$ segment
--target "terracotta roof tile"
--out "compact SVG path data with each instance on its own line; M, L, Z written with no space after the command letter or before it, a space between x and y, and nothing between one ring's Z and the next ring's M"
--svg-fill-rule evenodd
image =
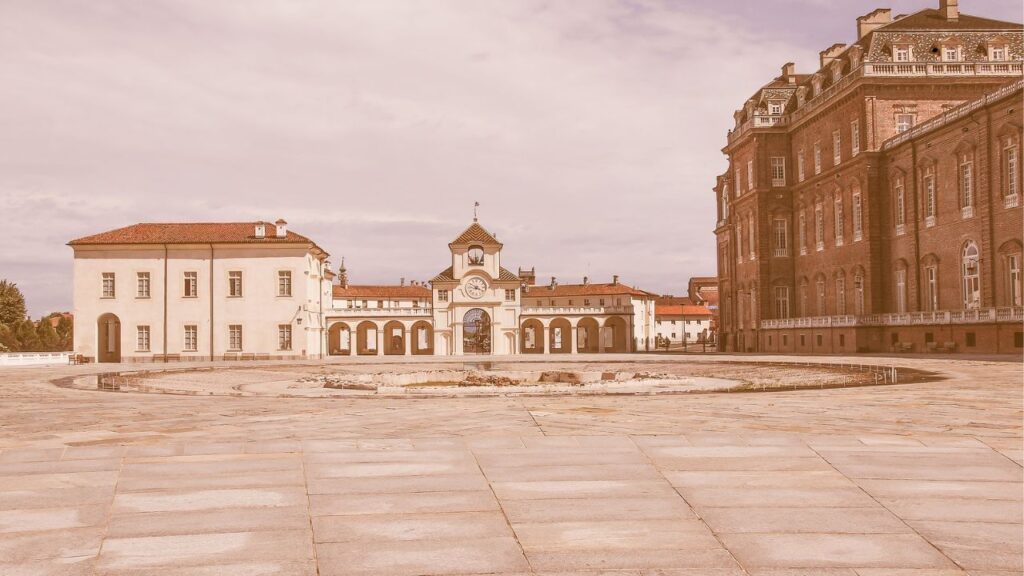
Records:
M436 275L432 280L433 282L442 281L454 281L453 272L453 267L449 267ZM499 281L518 281L520 280L519 276L504 268L500 268Z
M528 291L523 291L522 298L539 298L575 296L627 295L645 297L655 297L651 293L622 284L604 283L599 284L592 283L588 284L558 284L553 289L549 286L531 286Z
M712 312L707 308L703 306L689 305L656 305L655 316L711 316Z
M322 251L313 241L304 236L289 230L284 238L276 238L274 225L267 223L267 237L257 238L254 233L257 222L234 222L232 223L141 223L76 239L69 242L69 246L120 244L235 244L239 243L278 244L296 243L311 244Z
M346 287L335 285L333 289L333 297L338 298L370 298L393 299L431 299L431 289L425 286L417 285L396 286L392 285L350 285Z
M490 233L475 221L455 239L449 245L456 245L477 243L481 244L502 246L502 244Z

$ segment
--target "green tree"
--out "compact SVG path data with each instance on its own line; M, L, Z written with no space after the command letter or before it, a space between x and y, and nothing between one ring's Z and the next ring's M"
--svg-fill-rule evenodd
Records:
M9 326L0 323L0 352L13 352L18 350L18 345L16 337L13 331Z
M68 351L72 350L73 342L73 323L70 317L65 316L61 316L56 328L56 333L59 340L59 351Z
M51 322L50 318L43 318L38 323L36 328L37 346L38 351L55 351L59 350L59 338Z
M29 319L25 319L15 325L14 331L18 347L18 351L26 352L39 350L39 340L36 331L35 323Z
M24 320L27 314L24 297L20 290L15 283L4 280L0 280L0 325L14 326L15 324Z

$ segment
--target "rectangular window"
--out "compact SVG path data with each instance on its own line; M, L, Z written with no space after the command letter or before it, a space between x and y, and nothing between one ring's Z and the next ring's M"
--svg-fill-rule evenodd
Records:
M799 149L797 158L798 166L798 179L801 183L805 178L805 170L804 149Z
M740 196L743 190L741 176L741 170L738 165L734 170L734 177L735 183L736 197Z
M1024 305L1024 293L1022 293L1021 254L1014 254L1007 257L1007 265L1008 273L1010 302L1012 306L1019 306Z
M748 214L748 249L750 260L756 260L756 242L754 218L752 214Z
M770 159L771 165L772 181L772 185L777 187L781 186L785 186L786 182L785 169L785 157L773 157Z
M832 135L833 151L833 165L838 166L841 162L842 157L841 150L841 130L835 130Z
M967 155L962 155L959 168L960 203L962 218L968 218L973 216L973 163Z
M748 160L746 165L747 179L747 190L750 191L754 189L754 179L753 164L753 160Z
M604 307L605 305L605 299L601 298L603 299L599 299L599 306Z
M784 257L789 255L788 248L788 229L787 220L783 218L775 218L773 224L774 256L779 257Z
M814 157L814 172L816 175L821 173L822 167L822 155L821 146L820 142L815 142L813 151Z
M198 276L196 272L184 272L183 285L183 297L197 297Z
M823 316L827 315L826 300L826 296L825 279L819 279L816 283L817 294L816 295L816 301L817 309L816 314L819 316Z
M898 46L893 48L893 60L896 62L909 62L911 52L909 46Z
M150 273L146 272L137 272L137 298L150 298Z
M851 148L852 156L858 155L860 151L860 141L859 124L859 120L855 120L851 122Z
M277 286L278 296L287 297L292 296L292 275L291 271L278 271L278 284Z
M783 110L783 106L782 102L778 101L769 101L769 115L781 115Z
M743 254L742 231L742 221L739 222L738 221L735 228L736 242L736 256L737 262L743 262Z
M834 203L834 226L835 246L841 246L844 244L844 218L843 203L841 197L837 197Z
M836 313L840 315L846 315L846 303L845 280L845 276L840 276L836 278Z
M288 351L292 350L292 326L289 324L283 324L278 326L278 349L284 351Z
M1005 61L1007 52L1005 46L996 46L991 48L991 61Z
M915 118L913 114L897 114L896 119L896 132L899 133L907 132L913 127Z
M923 179L925 223L926 227L935 226L936 206L936 194L935 185L934 166L929 166L924 169L924 174Z
M907 308L906 273L906 269L900 269L895 271L896 291L896 312L901 313L905 313Z
M447 302L449 299L449 291L445 289L441 289L443 290L438 290L438 301L441 302Z
M136 350L142 352L146 352L150 351L150 326L141 325L137 327L137 345Z
M184 325L184 335L183 350L189 352L195 352L198 348L198 329L197 325Z
M817 204L815 208L815 236L816 250L820 251L824 249L824 229L823 208L821 204Z
M934 266L925 268L926 274L926 287L927 291L926 298L927 311L934 311L938 310L937 270Z
M960 60L959 53L959 49L956 47L950 47L948 46L943 49L943 60L951 62Z
M241 351L243 346L242 335L242 325L237 324L233 324L228 326L229 339L228 348L231 351Z
M514 302L516 298L516 293L515 289L505 289L505 301Z
M115 298L115 273L110 272L102 273L102 298Z
M789 318L789 289L785 286L777 286L775 290L776 318L782 319Z
M229 271L229 297L241 297L243 292L242 279L242 271Z
M897 178L894 190L895 201L894 204L895 213L894 217L896 226L896 234L901 236L904 232L905 222L905 192L902 178Z
M1004 151L1004 207L1009 208L1016 207L1019 203L1018 197L1019 183L1019 165L1018 148L1014 145L1006 147Z
M859 274L854 277L855 299L855 314L860 315L864 314L865 308L864 278Z
M854 241L861 241L863 234L863 224L862 201L861 194L858 192L853 194L853 227Z
M801 208L799 215L798 227L799 243L799 247L801 255L805 255L807 250L806 235L806 216L804 210Z

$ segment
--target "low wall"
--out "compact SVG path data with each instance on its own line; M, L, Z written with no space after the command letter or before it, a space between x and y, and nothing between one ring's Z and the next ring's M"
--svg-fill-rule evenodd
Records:
M49 364L67 364L72 353L69 350L64 352L20 352L0 353L0 366L44 365Z

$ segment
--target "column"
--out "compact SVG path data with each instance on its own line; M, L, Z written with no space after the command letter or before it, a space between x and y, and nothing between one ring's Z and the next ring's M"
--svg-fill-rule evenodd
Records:
M570 354L577 354L577 333L578 327L576 326L570 325Z
M377 345L376 354L378 356L382 356L384 352L384 330L379 327L376 330L376 341Z
M543 326L543 354L547 355L550 353L549 349L551 344L549 343L550 337L550 326Z
M404 331L405 355L409 356L412 355L412 344L413 330L407 327Z
M348 332L349 336L348 347L348 355L352 356L356 355L357 349L357 331L352 331L351 328Z

